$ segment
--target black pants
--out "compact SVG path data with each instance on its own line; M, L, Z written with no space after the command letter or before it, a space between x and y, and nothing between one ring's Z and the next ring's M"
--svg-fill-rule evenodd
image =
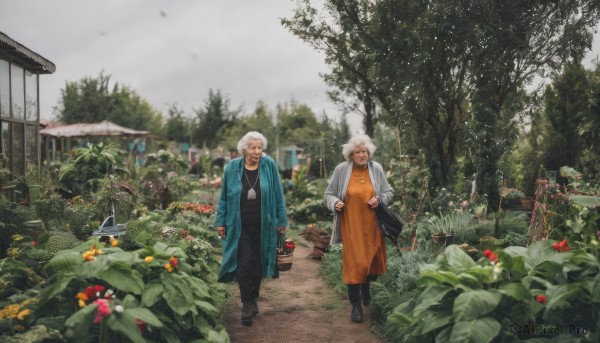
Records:
M238 263L236 271L236 277L239 286L242 303L246 302L250 302L259 297L260 288L262 277L262 273L260 253L260 223L256 225L248 225L242 224L242 231L238 245L237 254Z

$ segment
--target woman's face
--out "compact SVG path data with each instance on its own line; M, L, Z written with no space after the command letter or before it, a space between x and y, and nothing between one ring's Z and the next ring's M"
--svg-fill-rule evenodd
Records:
M359 145L354 151L352 155L352 159L355 165L356 165L360 167L365 167L368 161L369 155L368 157L368 152L365 146L363 145Z
M262 141L258 140L250 140L250 141L246 150L244 150L246 163L253 165L259 162L260 159L262 155L263 149Z

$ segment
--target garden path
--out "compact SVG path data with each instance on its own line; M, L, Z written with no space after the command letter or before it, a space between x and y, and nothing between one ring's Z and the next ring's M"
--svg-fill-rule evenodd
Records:
M280 273L280 279L263 280L260 297L258 302L260 313L253 318L253 325L243 326L240 321L241 313L238 284L227 285L231 296L225 303L223 323L229 333L232 343L277 342L342 342L380 343L385 342L370 330L371 318L368 307L363 308L364 323L353 323L350 319L351 304L327 286L320 273L318 260L311 258L312 244L300 239L296 245L292 270Z

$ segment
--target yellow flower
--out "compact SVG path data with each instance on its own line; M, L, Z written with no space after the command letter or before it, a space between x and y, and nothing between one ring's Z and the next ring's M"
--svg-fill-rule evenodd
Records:
M145 262L149 263L153 262L154 258L153 256L148 256L144 258Z
M166 265L165 263L165 267L168 271L170 274L173 270L173 269L171 265L172 264L167 263Z
M25 309L25 310L20 311L17 316L17 317L19 320L23 320L33 312L29 309Z
M85 307L86 303L82 300L80 300L79 299L78 304L80 308Z
M9 248L7 252L8 256L14 259L18 259L19 255L21 250L20 249L15 247L16 248Z
M24 239L24 237L22 235L16 234L12 236L12 238L14 241L18 241Z
M113 247L117 247L119 243L118 239L112 239L111 242L111 246Z

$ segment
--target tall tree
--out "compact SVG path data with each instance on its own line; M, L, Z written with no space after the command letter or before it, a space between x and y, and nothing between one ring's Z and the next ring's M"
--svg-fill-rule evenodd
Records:
M175 105L171 105L168 110L168 117L166 121L165 128L165 133L167 140L172 141L183 142L190 143L190 140L192 128L192 118L186 118L184 112Z
M147 130L157 134L162 134L162 115L135 92L127 87L123 87L116 83L111 86L110 76L101 72L97 78L85 77L76 82L67 82L65 88L61 90L61 96L57 105L54 109L57 119L67 124L84 123L94 123L107 120L123 126L139 130Z
M465 16L464 24L468 26L464 38L472 55L469 70L470 83L474 86L471 98L473 105L474 130L478 143L473 158L477 173L476 181L478 193L487 195L489 208L497 208L499 200L498 160L510 145L501 143L496 139L503 128L499 125L503 110L520 88L532 81L532 77L536 75L545 76L548 71L558 70L561 64L570 58L580 60L586 48L591 46L592 31L600 19L600 2L583 0L539 0L523 2L519 0L497 1L482 1L476 2L456 0L457 5L462 5Z
M230 109L230 102L228 98L221 95L218 89L215 93L211 88L208 95L208 99L206 99L204 108L194 110L198 121L198 125L193 134L193 141L201 146L205 146L209 148L215 148L220 144L223 137L224 130L231 126L236 119L241 109L234 110Z

